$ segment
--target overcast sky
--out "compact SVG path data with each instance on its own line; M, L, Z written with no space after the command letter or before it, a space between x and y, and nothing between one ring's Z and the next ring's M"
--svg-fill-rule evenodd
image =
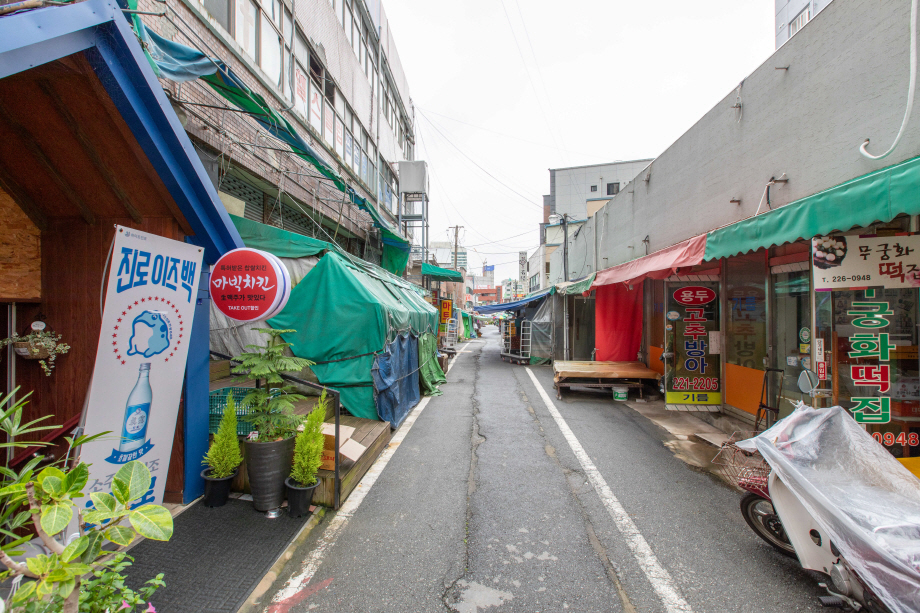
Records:
M703 3L684 0L570 0L566 2L543 0L383 0L416 108L416 158L429 162L431 241L454 239L447 227L461 224L461 244L468 246L471 267L496 263L496 281L517 276L517 251L526 249L530 254L539 244L538 225L542 220L542 195L550 193L548 169L656 157L774 52L774 0L712 0Z

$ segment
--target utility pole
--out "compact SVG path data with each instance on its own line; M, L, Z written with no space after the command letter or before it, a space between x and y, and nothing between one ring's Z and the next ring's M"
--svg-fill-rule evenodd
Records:
M461 226L454 226L452 227L455 231L455 242L453 262L455 270L459 271L458 258L458 244L459 230L464 228Z
M569 282L568 259L568 240L567 227L568 215L564 213L561 220L563 232L563 257L564 281ZM563 313L564 323L564 360L569 360L569 338L568 329L569 325L568 304L568 295L564 295L564 309Z
M569 282L568 257L568 246L567 223L567 214L563 214L562 217L563 241L563 256L564 260L563 264L564 272L564 281Z

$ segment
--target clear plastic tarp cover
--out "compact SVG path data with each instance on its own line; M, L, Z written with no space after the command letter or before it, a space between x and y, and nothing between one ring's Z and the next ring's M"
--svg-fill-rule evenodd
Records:
M816 409L800 404L792 414L755 438L740 442L738 446L753 452L755 447L828 534L842 555L876 595L895 613L917 612L920 607L920 481L904 467L842 408Z

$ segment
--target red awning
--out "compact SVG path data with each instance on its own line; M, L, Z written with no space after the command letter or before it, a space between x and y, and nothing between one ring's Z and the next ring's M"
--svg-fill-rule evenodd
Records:
M635 260L606 269L598 272L590 289L600 286L618 283L637 283L646 278L663 279L672 275L677 269L701 264L705 253L706 241L706 234L692 238Z

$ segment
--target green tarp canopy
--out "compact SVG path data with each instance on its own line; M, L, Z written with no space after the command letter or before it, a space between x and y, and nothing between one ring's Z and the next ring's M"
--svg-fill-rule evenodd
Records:
M239 232L246 246L250 248L266 251L278 257L293 258L310 257L328 251L338 251L339 247L330 243L291 232L233 215L229 216Z
M371 371L375 357L396 334L408 331L415 335L437 331L438 311L419 296L409 283L351 261L339 253L328 252L292 291L290 299L282 313L267 322L275 329L295 329L297 333L284 335L285 341L292 343L293 354L317 362L312 368L320 383L340 391L343 406L356 417L378 420Z
M864 175L777 209L709 232L706 239L704 260L714 260L830 233L870 225L876 221L886 222L901 214L920 215L920 156L895 165Z
M437 360L437 337L431 333L426 333L419 337L419 356L420 390L423 395L428 396L436 396L442 394L438 386L446 382L446 378L442 369Z
M555 287L559 293L567 295L580 294L589 291L597 275L593 273L586 278L567 284L560 284Z
M466 338L473 338L475 334L473 326L473 319L471 314L466 312L462 312L462 316L464 324L465 334Z
M352 202L371 216L375 226L380 229L383 244L382 267L390 272L399 275L404 271L409 259L411 248L409 241L400 234L380 213L373 204L355 194L353 190L349 190Z
M463 282L463 276L460 272L453 270L442 268L426 263L422 263L422 275L427 275L432 279L442 281L459 282Z

